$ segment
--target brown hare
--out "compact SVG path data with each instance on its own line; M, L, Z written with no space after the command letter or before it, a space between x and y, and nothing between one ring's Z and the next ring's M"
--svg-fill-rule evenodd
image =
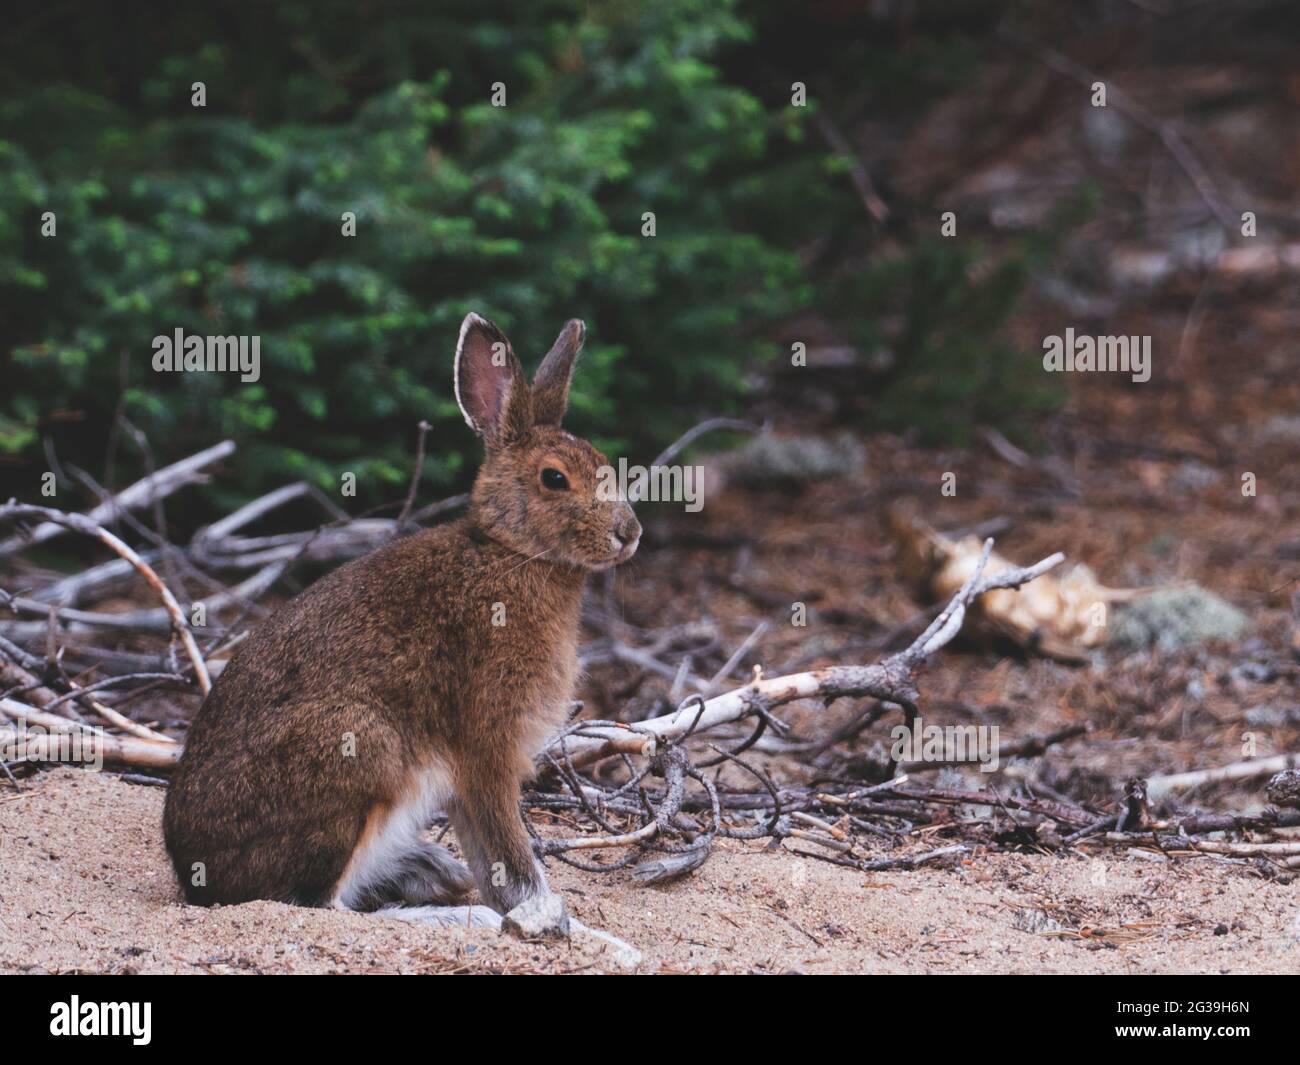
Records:
M462 324L455 360L455 395L469 425L484 438L487 451L463 519L401 539L321 579L265 621L235 653L198 712L167 796L164 818L165 841L187 899L202 905L263 899L365 910L450 904L476 884L483 901L501 915L526 902L552 914L550 932L567 929L565 910L550 894L519 811L520 787L544 743L566 721L575 687L580 604L586 572L620 564L635 553L642 529L627 502L599 497L598 470L608 462L594 447L559 428L585 326L575 319L566 325L529 385L507 339L492 323L472 313ZM439 809L448 813L469 869L420 835Z

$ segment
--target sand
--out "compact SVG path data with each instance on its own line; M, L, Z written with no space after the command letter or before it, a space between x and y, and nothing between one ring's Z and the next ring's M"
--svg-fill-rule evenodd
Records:
M1250 867L1199 858L1172 864L1157 856L1100 852L1096 855L976 854L954 867L866 875L756 843L723 843L697 874L661 888L640 888L623 874L595 875L552 864L549 879L582 922L621 935L643 953L641 972L1070 973L1294 973L1300 970L1300 883L1265 879ZM60 768L28 779L20 793L0 792L0 972L146 973L458 973L618 971L606 952L576 944L522 942L489 930L450 929L266 902L206 910L183 903L162 847L160 824L163 789L126 783L116 776Z

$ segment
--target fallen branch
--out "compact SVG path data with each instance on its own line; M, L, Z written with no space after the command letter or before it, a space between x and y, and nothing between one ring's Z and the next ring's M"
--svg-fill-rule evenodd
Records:
M127 718L113 709L90 697L88 688L81 687L74 682L70 683L71 691L62 697L44 685L27 667L36 665L11 644L9 648L0 647L0 653L8 657L0 657L0 679L7 682L16 681L19 688L35 703L42 708L54 707L70 699L87 706L109 723L143 739L167 743L175 743L172 739ZM109 678L114 681L124 678Z
M1147 782L1147 793L1150 800L1155 801L1163 798L1172 792L1184 790L1203 785L1251 779L1280 772L1300 766L1300 754L1286 754L1266 758L1243 761L1216 768L1151 777Z
M95 524L111 523L119 512L144 507L188 484L202 480L202 470L234 452L235 442L227 440L180 461L138 481L110 498L83 517ZM0 558L54 538L72 526L50 519L25 534L20 534L0 543Z
M818 699L827 704L841 697L871 696L914 710L918 696L915 675L928 658L954 638L962 626L969 604L985 592L999 588L1017 588L1060 564L1065 557L1059 552L1029 567L1011 567L987 576L982 574L994 541L985 541L982 558L967 581L925 631L906 649L872 666L836 666L764 680L758 670L752 683L677 711L631 725L614 723L588 726L566 738L568 754L577 767L617 754L653 756L659 745L679 739L689 732L702 732L801 699Z
M200 690L205 696L211 687L211 680L197 644L172 593L153 569L127 544L86 515L65 513L50 508L11 502L0 508L0 521L34 517L43 518L46 522L57 524L99 540L132 565L161 598L170 620L174 633L184 647L193 667Z
M842 856L826 855L803 851L793 851L798 855L832 863L866 872L870 872L913 869L924 863L969 852L970 848L967 844L957 844L917 854L866 860L849 858Z
M410 518L424 468L425 458L426 437L432 427L427 420L421 420L418 425L417 449L415 462L407 494L402 508L395 522L395 533L400 534Z
M1154 839L1152 833L1106 833L1106 842L1128 846L1139 845L1156 846L1165 851L1187 851L1243 857L1280 857L1300 856L1300 841L1284 842L1232 842L1194 839L1186 836L1173 836L1162 840Z
M196 543L222 540L271 511L302 497L310 497L321 503L334 519L342 519L348 516L322 493L308 483L300 481L281 487L242 506L224 518L198 531L193 538Z
M67 760L58 736L79 733L81 745L89 744L92 752L102 756L103 760L113 764L160 769L171 769L180 758L181 746L113 735L54 715L45 714L13 699L0 699L0 714L10 719L15 724L0 727L0 761L11 761L10 753L21 744L23 759L48 762L62 762ZM32 733L25 727L29 724L37 725L46 731L41 734Z

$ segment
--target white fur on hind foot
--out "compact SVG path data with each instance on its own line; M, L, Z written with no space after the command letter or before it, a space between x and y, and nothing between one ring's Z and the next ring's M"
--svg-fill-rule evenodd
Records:
M569 916L562 896L551 892L542 892L525 901L504 916L501 926L502 932L529 941L541 939L568 938L570 942L584 946L609 959L618 969L629 972L637 970L644 959L638 950L619 938L605 931L589 927Z
M501 916L489 907L478 905L457 906L425 906L413 907L391 906L374 911L375 915L411 922L432 924L442 926L483 927L500 930L502 922Z
M568 937L570 929L567 909L561 896L548 890L536 894L517 905L505 915L503 926L505 931L525 940Z

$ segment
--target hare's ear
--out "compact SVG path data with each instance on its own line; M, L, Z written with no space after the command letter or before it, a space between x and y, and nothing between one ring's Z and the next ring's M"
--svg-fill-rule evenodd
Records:
M569 387L572 371L585 337L585 324L575 318L567 323L536 372L532 386L532 411L535 424L559 425L567 408Z
M531 396L522 368L507 339L495 325L475 313L469 313L462 323L455 359L454 377L457 402L467 422L474 431L483 437L489 447L498 448L508 445L526 433L531 423Z

